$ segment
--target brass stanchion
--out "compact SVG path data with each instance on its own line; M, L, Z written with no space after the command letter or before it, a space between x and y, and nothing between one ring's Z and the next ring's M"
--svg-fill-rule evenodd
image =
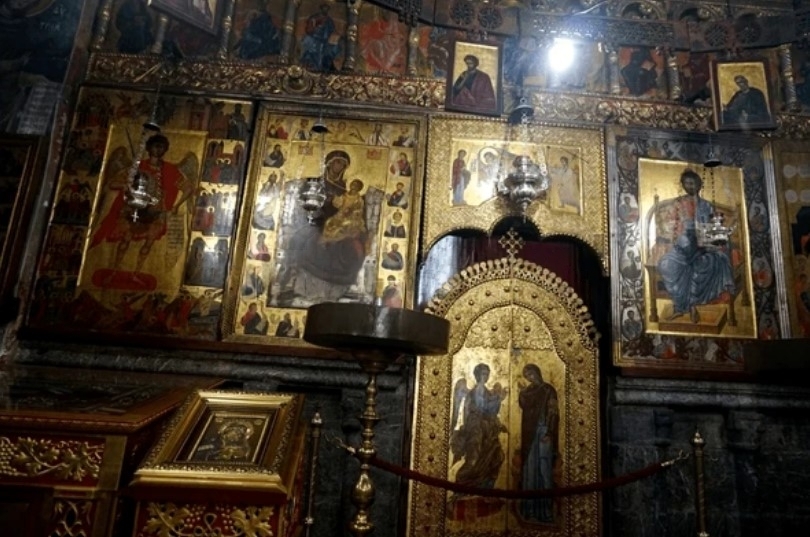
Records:
M310 456L307 481L308 485L306 510L304 520L304 537L310 537L314 521L314 500L319 449L321 430L323 423L320 413L316 412L311 421L310 443Z
M355 537L364 537L375 529L370 516L370 510L375 498L376 491L370 475L370 461L375 457L374 430L379 418L376 410L378 389L377 376L404 355L419 355L442 354L447 352L450 324L447 320L428 314L411 310L362 304L338 303L325 303L312 306L308 309L304 338L309 343L348 352L368 376L365 393L366 397L364 409L359 418L362 425L361 444L357 452L360 463L360 472L351 496L357 511L348 528Z
M693 450L695 465L695 505L696 511L697 537L709 537L706 526L705 490L704 483L704 451L705 441L697 430L692 441Z

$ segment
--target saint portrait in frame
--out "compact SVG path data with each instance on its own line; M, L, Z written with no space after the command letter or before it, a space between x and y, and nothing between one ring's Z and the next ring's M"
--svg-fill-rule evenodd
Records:
M502 105L501 78L501 50L498 45L460 41L456 41L453 46L453 53L451 63L452 69L448 71L446 109L476 114L496 116L500 114Z
M175 18L214 35L218 34L218 29L217 24L224 0L149 0L148 5Z
M752 300L752 272L748 243L747 213L744 200L742 172L739 168L720 166L707 173L699 164L649 159L639 159L639 194L643 221L642 260L645 275L646 303L646 331L653 333L686 334L727 337L756 337L755 318ZM716 217L728 230L727 241L713 240L707 233L715 223Z
M768 84L767 65L765 61L734 62L715 61L712 65L712 97L714 109L715 126L717 130L745 130L766 129L775 128L773 112Z

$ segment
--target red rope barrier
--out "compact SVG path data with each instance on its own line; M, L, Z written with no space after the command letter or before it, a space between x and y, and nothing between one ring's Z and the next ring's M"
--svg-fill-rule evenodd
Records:
M653 475L681 460L685 460L685 455L678 458L662 462L657 462L639 470L623 475L592 483L548 489L526 490L484 489L452 482L417 472L374 457L368 463L372 465L395 475L431 486L455 492L471 495L509 499L529 499L541 497L562 497L602 491L624 485ZM352 454L357 458L357 453L351 450Z

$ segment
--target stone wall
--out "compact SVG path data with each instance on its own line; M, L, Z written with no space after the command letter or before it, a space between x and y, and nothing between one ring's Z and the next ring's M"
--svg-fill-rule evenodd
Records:
M705 441L705 484L708 534L712 536L806 535L810 517L807 499L810 482L810 390L805 387L698 381L636 379L617 377L609 381L608 394L605 462L607 474L619 475L677 455L680 451L692 453L691 441L697 430ZM696 535L694 473L693 460L688 460L650 478L620 488L606 496L605 534L629 537Z

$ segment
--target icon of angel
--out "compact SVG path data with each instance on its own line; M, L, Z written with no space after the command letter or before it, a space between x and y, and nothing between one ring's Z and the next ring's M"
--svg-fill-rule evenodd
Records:
M456 474L456 482L479 488L493 488L505 459L505 452L499 436L507 431L499 416L503 400L507 397L508 390L497 382L490 388L486 386L492 372L486 363L478 363L473 370L475 384L470 387L466 378L458 379L454 386L450 444L453 466L460 465Z
M189 150L176 165L164 158L170 147L170 139L164 134L155 131L145 142L145 152L137 166L133 167L132 156L136 151L128 132L129 148L122 145L112 150L104 172L102 190L95 210L99 217L92 227L88 249L88 254L105 244L114 246L112 259L100 260L103 273L93 274L93 283L102 288L131 287L133 282L122 282L120 276L134 281L146 290L153 290L153 284L148 281L160 275L160 269L153 266L147 271L145 266L156 245L168 242L170 218L179 218L183 223L178 228L184 230L183 253L187 249L190 218L194 211L193 195L197 192L200 166L199 157ZM141 274L142 270L150 274Z

